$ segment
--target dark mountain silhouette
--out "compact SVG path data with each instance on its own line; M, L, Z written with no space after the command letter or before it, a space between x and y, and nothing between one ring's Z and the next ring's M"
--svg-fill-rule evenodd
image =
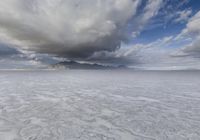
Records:
M120 69L125 68L127 67L123 65L115 66L110 66L98 64L82 63L81 63L74 61L65 61L52 65L53 68L59 68L74 69Z

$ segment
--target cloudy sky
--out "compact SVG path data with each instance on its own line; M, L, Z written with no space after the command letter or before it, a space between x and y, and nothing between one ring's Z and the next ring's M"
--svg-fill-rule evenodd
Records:
M200 3L196 0L5 0L0 1L0 69L35 68L44 68L50 65L58 62L71 60L84 63L96 63L105 65L125 65L129 67L140 69L200 69Z

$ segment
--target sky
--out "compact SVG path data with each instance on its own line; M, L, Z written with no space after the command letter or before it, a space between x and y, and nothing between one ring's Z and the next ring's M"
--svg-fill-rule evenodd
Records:
M112 66L124 65L128 67L137 69L158 70L196 69L200 69L200 3L196 0L83 0L7 0L5 1L0 1L0 69L48 68L50 65L64 61L75 61L83 63L95 63L105 65L114 65Z

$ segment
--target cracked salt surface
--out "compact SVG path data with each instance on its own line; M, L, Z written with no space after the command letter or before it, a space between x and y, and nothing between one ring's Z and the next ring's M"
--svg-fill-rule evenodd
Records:
M0 71L0 140L200 140L200 72L196 71L163 72L155 71L144 72L124 71L112 71L69 70L65 71L6 71Z

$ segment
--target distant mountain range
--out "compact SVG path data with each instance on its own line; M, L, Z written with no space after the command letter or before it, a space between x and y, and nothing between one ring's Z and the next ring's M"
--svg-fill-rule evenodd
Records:
M122 69L127 67L123 65L116 66L112 66L97 64L84 63L80 63L75 61L65 61L63 62L58 63L50 66L52 67L50 68L58 68L59 70L59 68L63 69L61 68L66 69Z

